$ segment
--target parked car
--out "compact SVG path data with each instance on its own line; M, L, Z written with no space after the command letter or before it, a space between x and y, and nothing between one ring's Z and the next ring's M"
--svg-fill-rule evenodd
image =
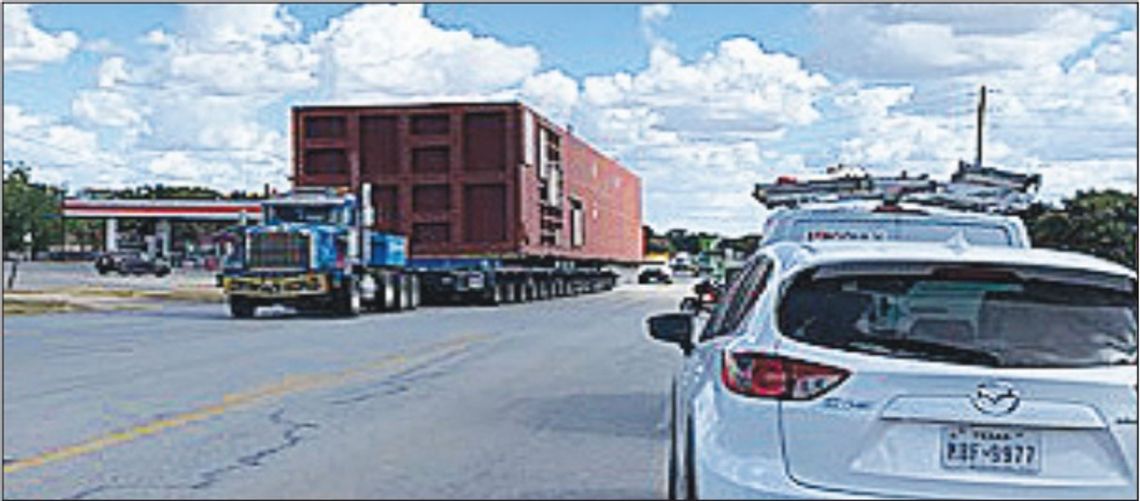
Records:
M658 265L648 265L641 268L638 275L638 283L642 284L657 283L671 284L673 282L672 277L668 270L664 266Z
M100 274L104 275L112 271L117 272L121 275L130 274L138 275L143 274L153 274L159 277L167 276L171 270L169 263L162 259L151 259L144 253L136 251L118 251L101 254L95 261L95 268Z
M127 256L134 252L129 251L116 251L112 252L106 252L98 255L94 261L94 265L99 274L104 275L112 271L117 271L119 262L123 260Z
M685 360L672 385L671 442L668 471L670 497L744 498L927 497L958 498L1134 498L1137 488L1137 278L1132 270L1086 255L1034 249L920 243L784 242L762 248L747 263L696 338L693 314L675 313L656 316L647 321L651 337L681 346Z

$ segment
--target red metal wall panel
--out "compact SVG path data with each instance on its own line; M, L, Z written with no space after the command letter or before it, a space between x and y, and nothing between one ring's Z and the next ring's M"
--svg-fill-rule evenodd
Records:
M391 116L361 116L359 120L360 139L359 146L361 169L365 181L378 182L381 176L398 174L400 169L397 117Z
M446 212L450 209L451 201L451 196L448 184L426 184L413 186L413 209L416 214Z
M358 191L360 182L372 182L378 229L410 236L412 256L487 256L510 257L541 256L631 262L641 259L641 187L639 178L573 135L517 103L399 105L395 106L317 107L293 109L294 183L298 185L346 186ZM547 130L561 155L553 178L544 169L540 136ZM571 201L581 206L582 240L578 246L573 240Z
M425 146L412 149L412 171L419 173L447 173L450 169L450 148L447 146Z
M465 169L469 171L501 171L506 169L506 153L507 147L505 137L507 113L503 112L467 113L464 118L464 159Z
M508 221L506 220L507 196L504 184L490 184L486 185L467 185L464 189L464 242L469 243L495 243L505 241L507 234Z
M447 135L450 129L450 117L446 114L431 114L427 115L411 116L411 128L413 135Z

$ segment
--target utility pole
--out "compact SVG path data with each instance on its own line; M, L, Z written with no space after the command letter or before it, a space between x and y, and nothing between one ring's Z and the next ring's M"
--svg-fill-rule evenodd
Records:
M983 159L983 130L984 114L986 103L986 88L983 84L980 89L979 101L977 109L976 142L976 151L975 168L981 168Z

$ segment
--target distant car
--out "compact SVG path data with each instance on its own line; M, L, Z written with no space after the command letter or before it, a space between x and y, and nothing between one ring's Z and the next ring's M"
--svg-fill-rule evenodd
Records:
M648 321L651 337L679 345L685 355L682 368L673 380L668 471L670 498L747 498L1135 498L1137 486L1137 279L1132 270L1081 254L1011 247L889 242L784 242L761 248L737 276L698 335L691 313L652 316Z
M663 266L646 266L641 269L638 276L638 281L640 284L659 283L671 284L673 282L672 277Z
M163 277L170 273L171 269L170 265L161 259L150 259L143 252L126 251L105 253L99 256L95 262L95 268L101 275L114 271L121 275L132 274L136 275L147 274L153 274L158 277Z
M125 258L133 252L121 251L117 251L115 252L108 252L100 254L95 258L94 265L97 271L101 274L106 274L112 271L117 271L119 263Z
M696 267L688 253L679 252L673 259L670 265L674 272L680 273L696 271Z

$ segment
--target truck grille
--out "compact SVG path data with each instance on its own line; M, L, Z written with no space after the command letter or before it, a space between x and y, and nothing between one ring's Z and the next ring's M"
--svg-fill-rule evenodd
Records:
M307 269L309 264L309 237L303 234L280 232L258 233L251 236L249 263L251 269Z

